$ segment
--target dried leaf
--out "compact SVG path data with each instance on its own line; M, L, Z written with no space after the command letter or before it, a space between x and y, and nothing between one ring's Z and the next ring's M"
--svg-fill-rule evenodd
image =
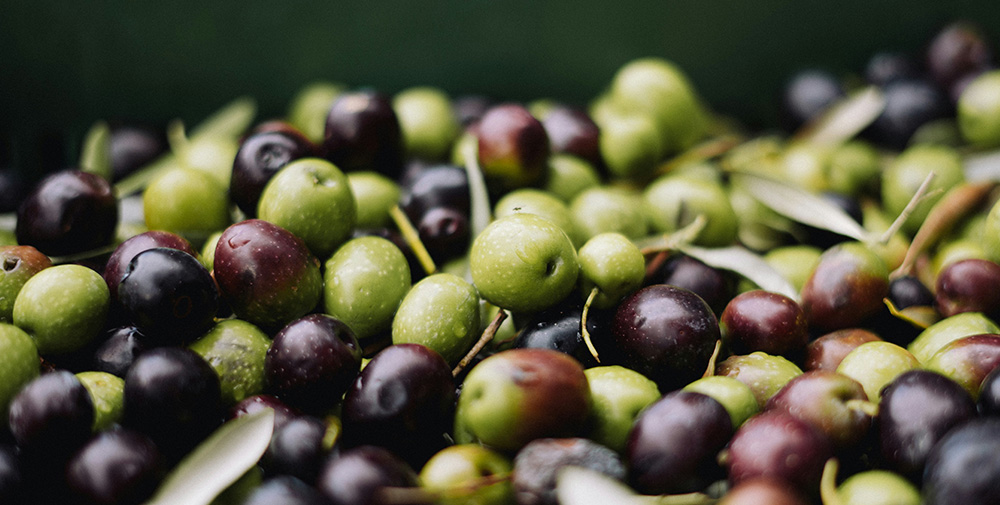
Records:
M836 233L863 242L869 242L877 239L872 239L863 227L842 209L814 194L800 188L758 174L738 173L733 175L733 183L742 187L756 199L776 212L797 222Z
M925 329L937 322L940 321L941 317L937 310L933 307L929 306L912 306L902 309L898 309L889 298L883 300L892 315L911 324L915 327L921 329Z
M762 289L780 294L797 301L799 300L799 294L793 285L759 256L745 248L737 246L710 249L687 245L682 245L678 248L684 253L695 258L712 267L728 270L739 274L758 285Z
M831 107L815 122L809 125L797 135L797 139L818 144L829 145L838 145L856 136L876 119L882 112L885 106L885 98L882 92L875 86L870 86L859 91Z
M256 464L269 445L273 430L274 412L269 408L256 413L229 421L217 430L190 454L168 475L153 498L145 505L207 505L220 493Z

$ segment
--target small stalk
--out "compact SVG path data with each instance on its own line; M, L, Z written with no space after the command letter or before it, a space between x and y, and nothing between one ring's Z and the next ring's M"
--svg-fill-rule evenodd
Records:
M820 491L821 501L823 505L844 505L837 492L836 482L839 465L838 461L834 458L830 458L824 466L820 483Z
M601 361L597 351L593 343L587 327L587 320L590 307L597 294L599 293L599 288L594 287L591 291L583 307L581 318L581 335L589 351L599 364Z
M878 238L877 242L883 245L887 244L890 240L900 229L915 209L924 199L938 194L941 190L938 190L928 193L929 186L936 175L932 170L924 180L908 203L900 214L884 233Z
M846 407L852 410L859 411L873 418L878 416L879 410L879 404L868 400L850 399L845 402Z
M398 206L394 206L390 211L390 215L403 237L406 243L410 246L427 275L433 275L436 271L436 266L432 258L426 249L419 237L419 233L402 210Z
M497 331L507 316L506 312L502 308L494 318L485 330L480 338L464 357L460 361L458 365L452 371L453 376L456 377L467 367L472 360L494 337Z
M722 341L721 339L716 341L714 349L712 354L709 360L705 371L702 376L702 378L710 377L715 375L716 364L721 350Z

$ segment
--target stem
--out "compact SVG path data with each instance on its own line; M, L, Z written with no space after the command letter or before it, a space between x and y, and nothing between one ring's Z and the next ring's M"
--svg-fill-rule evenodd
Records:
M848 409L859 411L873 418L877 416L879 411L879 404L868 400L852 399L845 402Z
M837 492L836 481L839 464L835 458L831 458L825 463L820 483L820 494L823 505L844 505Z
M936 173L931 171L924 180L908 203L900 214L884 233L879 237L878 242L883 245L887 244L892 237L897 233L915 209L924 199L938 193L936 191L928 194L928 190L931 182L936 177Z
M462 359L452 372L453 376L456 377L464 370L472 360L494 337L497 331L507 316L506 312L502 308L494 318L485 330L480 338L476 343Z
M702 378L714 376L716 367L717 359L721 351L722 339L716 341L714 349Z
M997 184L993 182L985 182L974 184L966 184L949 191L932 209L912 240L901 265L892 273L891 278L895 278L903 275L912 275L917 258L954 226L957 221L979 206Z
M587 328L587 320L590 307L597 294L599 293L599 289L595 286L591 291L583 307L581 318L581 335L589 351L599 364L601 361L597 351L593 343L589 332Z
M419 233L398 205L389 210L390 215L397 226L405 241L411 248L427 275L431 275L436 272L436 266L432 258L426 249L419 237Z
M649 262L646 267L645 273L645 277L648 278L655 274L666 261L672 252L668 250L661 250L659 251L654 251L655 255Z

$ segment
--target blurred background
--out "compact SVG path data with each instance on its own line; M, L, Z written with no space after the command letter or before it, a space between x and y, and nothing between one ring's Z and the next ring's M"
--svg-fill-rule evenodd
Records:
M499 0L380 1L374 2L297 0L281 2L239 1L191 1L153 2L98 0L59 2L45 0L36 2L3 1L0 21L0 163L31 177L75 162L82 136L99 119L135 121L159 127L175 117L192 126L239 95L257 99L260 120L283 115L296 92L314 80L330 80L352 87L370 86L389 94L414 85L435 85L454 95L479 93L501 100L527 101L547 97L582 106L602 91L618 68L634 58L653 55L671 59L686 71L707 103L717 112L733 116L753 130L775 127L782 84L796 71L817 66L844 77L860 71L874 51L889 50L919 54L931 36L951 20L966 19L979 23L992 38L1000 34L1000 3L981 1L845 0L835 2L644 0L626 2Z

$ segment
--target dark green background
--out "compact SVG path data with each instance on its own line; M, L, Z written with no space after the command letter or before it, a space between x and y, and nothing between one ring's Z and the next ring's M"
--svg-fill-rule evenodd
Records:
M645 0L632 2L477 0L424 2L399 0L358 2L316 1L126 1L92 0L76 2L0 0L0 130L8 164L23 165L27 173L37 161L40 136L62 137L67 159L72 159L81 134L97 119L130 118L159 123L178 117L192 125L239 94L257 97L262 117L282 115L293 94L310 80L325 79L392 92L414 85L438 85L453 94L475 92L518 101L548 96L583 105L606 86L616 69L633 58L656 55L676 61L715 110L738 117L753 128L774 125L775 96L790 73L805 67L825 67L843 76L861 69L874 50L889 49L918 53L932 34L951 19L977 20L995 38L1000 35L1000 3L989 1L710 1Z

